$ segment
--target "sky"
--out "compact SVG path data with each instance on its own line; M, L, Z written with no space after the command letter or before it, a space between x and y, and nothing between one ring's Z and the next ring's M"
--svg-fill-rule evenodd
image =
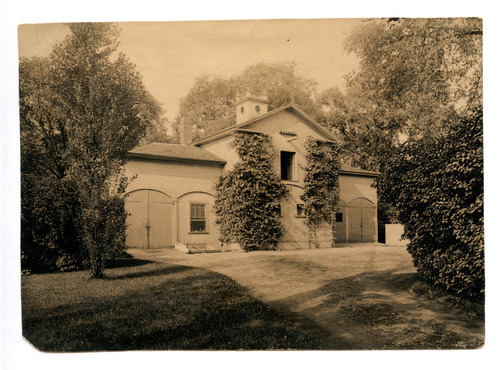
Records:
M296 74L318 82L317 91L336 86L342 89L345 84L344 76L357 66L357 58L352 54L347 54L343 47L345 37L362 21L358 19L317 19L299 20L290 20L197 21L167 22L138 22L118 23L121 29L120 42L120 50L134 63L141 74L146 87L162 105L170 121L177 115L180 99L188 94L197 77L203 74L216 75L227 77L239 74L246 68L259 62L277 62L292 61L296 63ZM59 22L55 24L28 24L19 26L19 55L23 57L48 56L53 46L64 39L68 32L68 28Z

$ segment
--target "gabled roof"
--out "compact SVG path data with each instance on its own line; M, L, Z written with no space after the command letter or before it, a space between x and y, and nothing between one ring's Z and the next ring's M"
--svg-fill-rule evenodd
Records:
M314 129L330 140L335 141L337 140L330 132L326 130L307 114L302 110L293 104L289 104L247 121L237 125L233 125L222 130L210 136L192 143L192 145L200 146L229 136L234 132L242 129L258 121L262 120L286 110L293 112L301 118L306 124Z
M159 160L173 160L185 162L210 163L217 164L225 164L226 162L213 154L202 148L196 146L180 144L170 144L154 142L152 143L143 145L135 148L129 152L132 158L156 159Z

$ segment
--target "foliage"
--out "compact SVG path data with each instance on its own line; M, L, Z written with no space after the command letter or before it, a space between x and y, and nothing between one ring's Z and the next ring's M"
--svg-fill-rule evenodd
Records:
M249 92L256 95L267 95L269 111L278 108L294 101L309 114L315 117L319 115L320 108L314 100L316 82L296 75L294 63L259 63L249 67L239 75L226 78L215 76L203 75L197 78L194 85L186 96L182 98L179 111L183 115L190 114L193 118L194 140L211 135L215 132L234 123L235 119L235 105L240 95ZM178 126L179 122L174 123Z
M23 215L25 241L30 240L33 247L41 237L53 239L39 246L67 250L64 244L69 240L78 243L81 253L76 257L90 262L92 276L101 278L103 269L103 256L121 244L117 233L122 231L124 218L117 215L119 208L113 197L123 191L127 180L122 173L122 169L128 158L128 151L137 145L149 126L160 118L161 109L154 99L147 93L135 68L120 52L116 56L118 31L115 25L104 23L68 24L71 32L63 42L55 46L49 59L21 59L20 64L20 106L22 163L21 167ZM36 217L40 213L37 204L43 204L51 208L46 190L45 181L49 181L59 193L52 194L66 200L71 207L49 210L54 215L47 233L42 232ZM73 224L69 229L76 231L77 238L56 234L65 229L59 222ZM53 199L54 208L61 199ZM114 222L109 221L109 217L115 217Z
M315 89L318 83L314 80L305 78L296 74L295 67L297 66L292 62L285 62L281 63L259 63L249 67L236 79L240 94L248 91L255 95L267 95L269 104L268 109L273 110L294 102L312 117L318 117L320 108L315 101Z
M154 97L147 91L145 90L143 100L144 98L144 105L149 107L151 115L147 125L144 137L141 139L140 143L141 145L153 142L169 143L173 143L176 139L174 135L170 135L168 131L168 127L169 122L162 109L156 101Z
M232 170L222 175L216 186L217 194L215 204L215 211L220 229L222 243L239 243L242 248L247 251L262 248L272 249L285 230L279 220L280 212L280 199L287 195L287 189L280 181L273 169L272 162L274 155L269 137L262 134L236 133L232 144L240 158L240 162L236 164Z
M388 174L391 170L389 162L384 161L402 145L408 145L415 140L426 140L430 142L448 131L453 122L457 121L459 116L482 105L482 21L474 18L444 19L374 19L366 21L351 34L345 44L346 50L358 55L360 66L347 77L348 86L345 93L333 88L320 93L318 100L325 111L321 121L340 138L342 159L355 166ZM378 203L379 236L383 235L383 221L388 221L395 212L381 192Z
M306 158L307 162L306 173L304 180L304 192L301 198L304 202L304 209L307 219L307 223L309 227L317 226L324 222L332 225L332 212L339 201L339 176L338 172L340 168L338 153L338 148L336 143L326 142L309 137L305 145L307 152Z
M394 149L398 140L399 133L395 127L391 126L384 127L381 123L384 119L383 112L372 109L372 104L362 92L349 88L344 94L335 87L322 92L318 99L324 109L322 120L325 126L339 138L340 144L339 148L342 160L354 166L369 170L377 171L383 169L382 159Z
M21 201L21 266L23 273L36 273L60 270L66 271L81 268L83 259L78 240L78 234L73 221L78 207L73 191L66 182L61 181L49 176L44 177L27 173L23 173L21 177L22 196Z
M349 77L349 85L359 87L373 105L373 111L381 113L384 118L380 123L384 126L395 127L410 137L432 137L444 129L453 110L459 110L459 106L466 107L481 104L482 56L482 23L480 19L470 18L436 18L432 19L402 19L376 20L367 22L350 36L346 43L347 50L356 53L360 58L360 68Z
M431 139L447 131L451 123L457 119L457 114L482 105L482 21L474 18L444 19L375 19L366 21L351 34L345 44L346 50L357 55L360 62L358 69L347 76L348 86L344 93L336 89L329 89L320 94L318 101L325 110L320 120L341 138L343 154L352 164L366 169L384 171L383 159L400 144L409 140Z
M390 171L385 173L380 179L379 186L380 195L391 202L399 212L399 218L405 227L405 235L411 240L408 249L421 276L426 280L458 296L482 301L484 292L484 239L483 206L483 126L481 110L476 110L451 126L449 134L440 136L430 142L419 141L399 149L393 158L388 159Z

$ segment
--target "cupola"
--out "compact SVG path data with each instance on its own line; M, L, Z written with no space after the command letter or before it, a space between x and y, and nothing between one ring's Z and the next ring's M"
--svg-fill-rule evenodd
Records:
M244 95L240 96L236 104L236 124L240 124L260 116L266 114L268 110L267 96L264 95L260 96L253 95L248 92Z

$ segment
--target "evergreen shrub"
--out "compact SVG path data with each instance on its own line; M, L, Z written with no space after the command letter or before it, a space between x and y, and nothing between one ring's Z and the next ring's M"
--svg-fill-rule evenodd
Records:
M378 188L381 197L391 202L399 212L398 216L405 229L405 236L410 239L408 249L413 258L414 263L423 279L459 297L474 301L483 301L485 280L484 269L484 217L483 208L484 194L483 171L483 119L481 109L470 113L451 126L449 132L436 139L429 141L421 140L399 149L395 155L388 159L386 170L379 180Z

